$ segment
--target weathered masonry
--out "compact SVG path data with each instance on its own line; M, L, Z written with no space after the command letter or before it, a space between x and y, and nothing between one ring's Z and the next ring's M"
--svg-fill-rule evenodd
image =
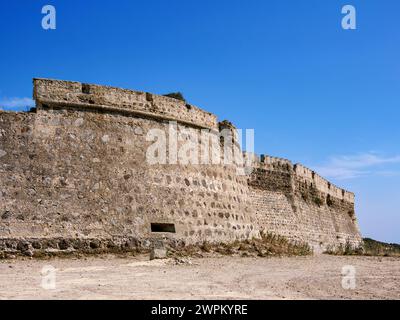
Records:
M292 165L289 161L270 157L254 157L253 172L249 177L237 175L237 166L222 164L149 164L146 160L146 151L152 142L147 141L146 133L151 129L163 130L168 136L169 120L179 123L177 135L185 135L180 131L210 129L216 136L223 126L217 122L216 116L179 100L147 93L75 82L41 79L34 79L35 112L0 112L0 251L32 253L36 251L55 251L129 249L149 245L154 238L164 238L172 244L199 243L204 241L223 242L258 237L261 232L272 232L284 235L294 241L307 242L319 251L348 242L355 246L362 243L354 212L354 195L336 187L302 165Z
M357 248L362 242L354 210L354 194L337 187L309 169L299 164L294 165L288 160L274 157L262 156L261 159L256 158L254 162L254 170L249 180L250 198L255 210L259 229L282 235L293 241L307 242L312 246L315 252L320 252L338 247L340 245L350 245Z

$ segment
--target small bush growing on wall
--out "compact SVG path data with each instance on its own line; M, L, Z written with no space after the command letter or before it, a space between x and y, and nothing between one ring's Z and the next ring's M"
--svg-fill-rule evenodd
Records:
M180 92L172 92L174 93L169 93L164 95L164 96L176 99L182 101L186 102L186 101L182 93Z
M319 197L314 197L314 199L313 199L315 204L319 205L317 206L322 206L323 204L322 198L321 200Z

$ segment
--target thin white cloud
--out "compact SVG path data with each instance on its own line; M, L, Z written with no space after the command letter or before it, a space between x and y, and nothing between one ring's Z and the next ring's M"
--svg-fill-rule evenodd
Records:
M29 108L34 106L35 105L34 101L30 98L24 97L15 97L9 98L5 97L0 99L0 108L5 109L16 110L20 110L24 108Z
M389 170L386 166L400 164L400 155L390 156L385 156L374 153L363 153L356 155L347 155L331 157L324 165L314 167L318 173L325 177L341 180L342 179L349 179L373 175L394 176L399 174L400 170Z

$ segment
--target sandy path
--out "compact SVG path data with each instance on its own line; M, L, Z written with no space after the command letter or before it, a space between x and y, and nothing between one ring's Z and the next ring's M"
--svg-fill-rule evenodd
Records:
M312 299L353 298L358 299L387 298L400 299L400 259L369 257L338 257L322 255L324 256L281 258L253 258L223 257L192 259L192 264L175 265L172 260L159 260L149 261L147 256L123 258L109 256L82 258L84 259L18 260L0 261L0 299L7 299ZM56 270L56 288L49 290L43 289L41 285L42 278L41 271L44 265L52 265ZM342 289L342 269L343 265L353 265L356 271L356 288L352 290Z

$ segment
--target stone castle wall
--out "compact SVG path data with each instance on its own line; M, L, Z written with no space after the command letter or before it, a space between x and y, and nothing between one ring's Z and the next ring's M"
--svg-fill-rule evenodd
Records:
M176 242L197 243L206 240L211 242L244 239L256 234L252 208L247 195L248 191L246 177L237 176L235 166L213 165L173 165L147 164L146 151L153 142L146 140L146 133L151 129L157 129L168 133L170 119L178 120L186 125L178 126L177 136L185 129L199 130L203 126L216 127L213 116L194 108L182 111L196 114L193 127L188 124L189 119L186 114L165 108L158 112L158 107L145 111L152 114L110 112L106 105L110 100L97 101L99 107L81 105L75 100L77 88L82 88L76 83L36 80L35 85L36 113L0 113L0 148L2 152L0 171L0 192L2 200L0 204L0 236L3 240L3 246L17 247L20 239L57 250L61 247L86 246L85 248L111 246L129 246L145 243L154 238L166 236ZM175 233L156 233L151 231L151 223L174 224ZM153 101L165 101L162 97L153 97ZM105 98L111 88L104 88ZM146 107L140 106L141 112ZM162 119L164 113L169 115ZM64 88L71 88L71 92Z
M177 121L178 148L188 139L185 135L187 130L198 133L206 127L219 142L218 130L225 126L219 125L215 116L183 101L146 93L74 82L40 79L34 79L34 94L37 110L31 113L0 112L0 251L20 251L99 250L133 248L150 245L153 239L164 238L174 244L210 242L226 242L259 236L261 230L282 234L295 241L308 242L317 249L350 241L356 245L361 240L354 215L354 195L336 187L301 165L293 166L290 161L278 158L264 157L254 163L254 170L250 177L238 175L236 165L212 164L148 164L146 153L153 142L148 140L146 134L153 128L171 135L169 120ZM172 230L152 228L152 224L162 228L174 226ZM316 204L316 195L324 202Z
M256 161L255 168L249 180L251 198L256 211L259 227L262 230L283 235L293 241L310 243L315 252L321 252L349 244L356 248L362 241L354 211L354 194L334 186L311 170L299 164L293 165L289 160L262 156L260 160Z
M205 128L216 129L218 124L215 115L200 109L183 101L164 96L154 95L154 94L118 88L68 81L63 81L43 79L35 79L34 84L34 99L42 105L52 106L58 108L66 107L70 108L74 107L83 108L86 110L102 110L105 112L116 112L132 116L146 117L154 119L165 120L175 120L193 127L196 126Z

